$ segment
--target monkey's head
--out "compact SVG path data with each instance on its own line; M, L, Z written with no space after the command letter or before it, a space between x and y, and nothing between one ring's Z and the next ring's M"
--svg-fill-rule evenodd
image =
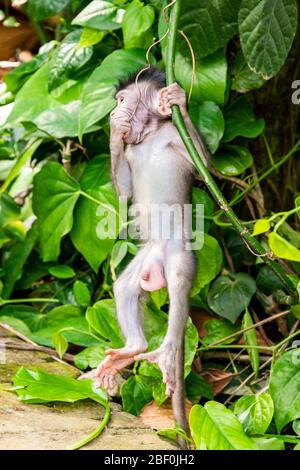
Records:
M155 67L151 67L144 70L139 76L137 81L136 79L139 71L125 80L120 81L116 88L116 92L115 97L117 101L117 105L110 115L111 119L122 121L128 121L131 125L131 129L125 136L124 141L129 144L137 144L144 138L145 131L151 120L159 120L169 118L158 113L159 91L166 86L165 74Z

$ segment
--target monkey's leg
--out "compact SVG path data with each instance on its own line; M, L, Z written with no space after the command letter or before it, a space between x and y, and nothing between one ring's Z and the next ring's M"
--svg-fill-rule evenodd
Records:
M125 347L118 349L109 349L106 351L107 357L98 367L96 373L99 385L105 388L112 388L114 376L123 368L134 362L134 356L146 350L147 348L147 342L141 324L139 298L141 291L140 280L141 282L141 272L144 260L149 251L148 245L145 245L138 253L115 282L113 288L115 296L116 309L119 323L126 341Z
M195 270L195 262L193 253L190 251L185 251L183 242L170 240L167 246L165 265L165 273L167 281L170 302L169 313L169 320L167 333L160 347L154 351L137 355L135 360L141 360L145 359L151 362L158 364L163 374L163 381L166 385L166 392L169 397L173 394L175 387L175 372L176 354L183 340L184 332L189 310L189 294Z

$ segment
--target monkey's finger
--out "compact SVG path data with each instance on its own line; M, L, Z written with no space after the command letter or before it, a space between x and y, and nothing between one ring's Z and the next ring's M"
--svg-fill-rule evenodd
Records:
M134 355L134 359L135 361L142 360L147 360L152 363L156 363L157 361L157 360L156 356L152 355L151 355L148 353L142 353L135 356Z

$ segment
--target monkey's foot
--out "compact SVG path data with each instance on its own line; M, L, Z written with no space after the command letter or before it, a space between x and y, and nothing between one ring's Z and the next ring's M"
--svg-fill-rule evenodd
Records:
M166 386L166 392L167 396L171 397L174 392L175 388L175 362L176 348L172 345L168 344L148 353L143 353L139 354L134 357L135 360L148 360L149 362L158 364L162 372L163 377L163 381Z
M134 357L138 354L146 350L148 344L142 344L144 345L131 347L127 346L123 348L119 349L108 349L105 353L107 357L98 367L96 370L96 375L97 385L103 388L108 391L115 387L115 382L114 378L119 371L128 366L135 361Z

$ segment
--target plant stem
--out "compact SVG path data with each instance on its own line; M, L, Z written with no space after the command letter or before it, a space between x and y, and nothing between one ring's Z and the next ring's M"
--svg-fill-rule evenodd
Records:
M206 167L204 163L205 159L202 160L195 146L191 137L188 132L182 115L178 106L176 104L172 109L173 122L176 127L189 154L196 168L202 177L208 189L220 207L225 213L231 222L233 227L240 235L249 249L253 251L258 256L265 256L265 262L269 265L280 280L284 288L289 295L288 301L292 304L298 302L298 294L293 284L283 269L278 263L271 259L271 254L266 252L258 241L250 235L249 231L241 223L219 189L216 183ZM175 79L174 68L176 40L178 20L181 6L181 0L177 0L172 8L170 18L166 65L166 71L167 85L174 83ZM259 178L256 181L258 182Z
M108 402L105 407L105 414L99 426L93 431L85 438L84 438L80 441L69 447L70 450L75 450L85 445L91 441L92 440L99 436L104 429L108 423L110 418L110 407Z
M0 306L6 305L9 304L13 304L33 302L44 302L59 303L61 302L57 299L51 298L32 298L28 297L30 298L18 299L7 299L9 300L1 299L0 297Z

